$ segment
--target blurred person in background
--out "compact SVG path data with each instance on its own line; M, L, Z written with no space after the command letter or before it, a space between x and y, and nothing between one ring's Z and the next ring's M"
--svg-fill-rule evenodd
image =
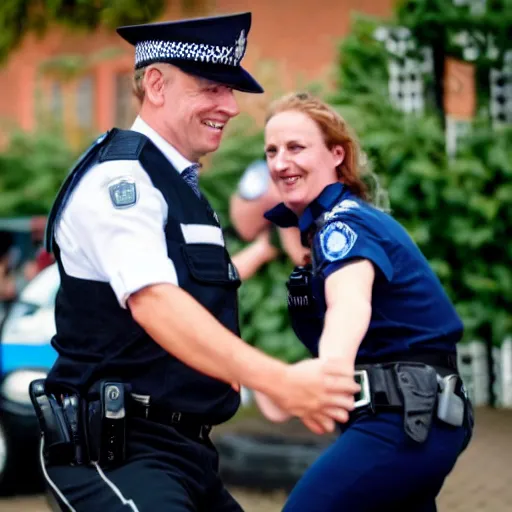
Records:
M23 276L26 281L30 281L41 271L55 262L55 259L52 254L47 251L44 246L44 236L47 219L42 216L36 216L31 219L31 240L35 253L34 258L23 265Z
M471 407L456 368L456 343L462 338L463 326L452 304L425 258L401 225L388 214L371 204L359 168L359 147L346 122L328 105L306 93L284 96L271 106L265 128L265 150L271 175L283 202L265 215L280 227L299 226L304 246L311 249L310 262L294 270L288 282L288 301L292 324L297 335L315 357L340 360L347 373L355 372L363 391L356 397L356 406L339 437L307 471L289 496L284 511L327 512L344 510L358 512L383 511L431 512L436 510L435 498L470 438L472 426ZM257 391L257 401L266 416L275 421L283 421L289 416L270 400Z
M4 304L10 302L16 298L16 280L13 274L12 250L13 246L13 237L11 233L7 231L0 231L0 302L3 308Z
M218 149L226 123L239 112L233 89L256 94L263 89L241 66L251 22L251 13L118 28L118 33L135 47L135 91L141 101L141 110L130 131L114 129L103 135L86 151L64 183L49 215L46 248L53 248L60 272L60 287L56 301L56 334L51 343L59 355L46 380L32 382L31 395L43 430L42 469L58 504L65 510L209 511L237 511L241 509L219 479L217 453L209 437L212 426L228 421L239 408L241 384L264 393L287 412L299 416L313 431L334 430L334 421L346 421L359 387L338 362L315 359L289 366L247 345L239 337L237 293L241 281L226 249L218 218L198 188L199 158Z

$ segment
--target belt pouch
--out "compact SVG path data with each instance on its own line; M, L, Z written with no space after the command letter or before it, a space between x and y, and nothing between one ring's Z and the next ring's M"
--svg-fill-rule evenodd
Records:
M29 387L29 394L36 413L39 424L44 437L45 454L49 463L70 463L74 458L74 445L72 441L67 423L60 405L53 395L47 395L45 392L45 386L44 379L40 379L32 382Z
M406 363L397 363L395 367L397 382L397 387L402 395L404 407L404 429L407 435L413 440L419 443L425 442L431 429L436 403L437 395L437 377L435 369L430 366L422 364Z

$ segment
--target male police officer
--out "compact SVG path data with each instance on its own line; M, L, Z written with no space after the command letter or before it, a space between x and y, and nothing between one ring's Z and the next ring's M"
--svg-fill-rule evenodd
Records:
M250 13L236 15L120 28L117 32L135 47L137 92L142 100L140 114L130 131L113 129L96 141L75 167L60 190L47 224L47 244L53 245L62 281L56 301L57 334L51 342L60 354L45 383L33 382L30 392L43 429L44 474L61 506L71 510L232 511L241 509L219 481L217 454L208 437L211 426L228 420L238 410L240 384L265 393L316 431L333 429L333 420L346 421L357 387L351 375L341 375L334 361L331 366L312 359L289 367L240 341L237 317L238 276L226 250L217 217L197 187L198 159L218 148L225 124L239 112L232 91L263 92L259 84L240 66L251 21Z

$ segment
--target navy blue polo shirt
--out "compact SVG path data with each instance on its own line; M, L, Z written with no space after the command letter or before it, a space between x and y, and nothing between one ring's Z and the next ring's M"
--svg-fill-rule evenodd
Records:
M299 219L282 203L270 211L264 216L281 227L299 226L304 245L311 243L313 265L312 284L315 311L311 314L292 319L296 333L313 354L317 356L319 339L322 331L325 312L325 278L348 263L360 259L366 259L372 262L376 271L372 294L372 313L369 328L360 346L357 362L408 354L412 351L419 352L441 351L455 353L455 345L462 337L463 325L439 280L430 267L427 260L402 226L388 214L370 205L356 196L344 185L337 183L326 187L317 199L313 201Z

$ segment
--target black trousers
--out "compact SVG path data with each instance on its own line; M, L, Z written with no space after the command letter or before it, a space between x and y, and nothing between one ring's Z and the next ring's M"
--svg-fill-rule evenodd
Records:
M180 512L243 512L240 506L225 488L218 474L218 454L210 439L193 439L171 427L141 419L132 419L128 428L127 445L127 460L123 465L112 469L103 469L96 464L77 466L58 466L45 464L41 453L41 461L49 489L62 510L69 511L93 511L112 512L116 511L151 512L167 511Z

